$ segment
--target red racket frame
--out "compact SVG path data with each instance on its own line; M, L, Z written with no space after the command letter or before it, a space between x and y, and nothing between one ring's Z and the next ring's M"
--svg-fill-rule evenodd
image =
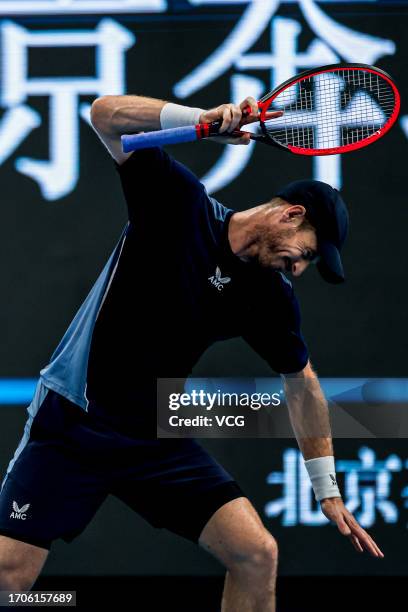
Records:
M394 124L398 116L400 109L400 94L395 84L389 75L384 71L376 67L363 64L334 64L321 67L317 70L313 69L305 71L286 81L265 96L257 103L261 114L260 119L261 129L271 144L290 151L292 153L297 154L314 156L340 154L362 148L374 142L386 134ZM275 140L268 132L264 124L266 118L266 114L272 101L284 90L307 78L327 72L334 72L344 70L363 70L377 75L388 82L394 92L395 98L395 106L392 114L384 126L371 136L354 143L326 149L311 149L289 145L285 145Z

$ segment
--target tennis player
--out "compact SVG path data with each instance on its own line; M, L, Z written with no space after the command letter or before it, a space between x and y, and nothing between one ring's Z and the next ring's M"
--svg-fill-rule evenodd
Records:
M301 334L298 304L286 272L299 277L315 259L324 279L336 283L345 279L339 253L349 228L346 208L338 192L322 182L299 181L282 188L269 202L237 213L208 196L204 187L188 169L158 148L125 155L121 148L121 134L222 120L223 142L246 145L249 135L232 136L233 131L258 119L257 101L249 97L241 105L225 104L207 112L143 97L109 96L95 100L92 109L92 124L114 160L128 208L129 220L113 253L40 376L22 438L2 482L0 498L0 588L4 590L29 590L39 575L53 541L60 537L68 543L81 534L109 493L121 499L155 527L166 528L201 545L225 566L227 573L222 603L222 612L274 612L278 552L276 542L234 478L193 439L156 439L156 377L186 377L203 352L217 340L241 336L284 378L290 418L318 500L324 513L361 553L364 549L377 558L384 554L344 506L337 484L327 406ZM252 114L244 117L241 110L249 104Z

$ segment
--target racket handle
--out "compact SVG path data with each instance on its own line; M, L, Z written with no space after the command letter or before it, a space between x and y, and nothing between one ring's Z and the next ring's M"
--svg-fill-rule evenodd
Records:
M196 141L199 137L196 126L188 126L183 127L131 135L122 135L121 139L122 143L123 152L127 153L136 150L160 146L183 143Z

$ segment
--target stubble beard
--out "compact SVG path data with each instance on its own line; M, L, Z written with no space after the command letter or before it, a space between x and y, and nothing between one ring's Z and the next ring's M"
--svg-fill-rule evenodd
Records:
M296 231L296 229L292 229L276 231L272 231L262 226L257 226L254 238L253 247L256 252L254 259L263 267L275 269L282 271L282 261L281 256L279 253L288 238L292 238Z

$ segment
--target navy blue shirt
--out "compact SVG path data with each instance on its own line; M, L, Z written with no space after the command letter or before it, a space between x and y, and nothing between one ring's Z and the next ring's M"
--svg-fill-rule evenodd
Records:
M161 149L155 148L134 153L123 165L117 166L127 204L130 221L116 270L94 326L89 356L86 395L91 405L115 402L115 411L120 403L127 407L126 415L155 408L156 395L155 386L156 377L186 378L205 350L216 341L241 336L279 373L299 372L307 364L308 354L300 329L299 307L290 282L283 274L252 263L245 263L232 253L227 236L229 219L234 212L207 195L204 187L191 172Z

